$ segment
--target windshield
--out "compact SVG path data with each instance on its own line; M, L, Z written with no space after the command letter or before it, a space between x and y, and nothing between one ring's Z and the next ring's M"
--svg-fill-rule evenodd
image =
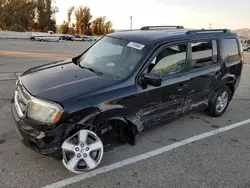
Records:
M103 75L107 74L115 77L113 79L119 80L124 78L128 76L133 70L137 64L141 59L145 50L144 45L119 39L109 37L105 37L100 40L94 45L85 53L84 53L80 59L80 64L82 67L89 68L102 73Z

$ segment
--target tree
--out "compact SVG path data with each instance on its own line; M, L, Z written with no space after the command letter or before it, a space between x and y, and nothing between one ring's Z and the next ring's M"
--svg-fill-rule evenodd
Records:
M69 25L67 21L66 23L65 19L60 27L60 32L63 34L68 34L69 32Z
M113 25L111 21L107 21L104 25L104 34L108 34L108 33L112 32L112 25Z
M21 31L29 30L33 24L34 23L36 4L36 0L0 0L0 27L3 29L7 29Z
M52 6L52 0L37 0L37 6L38 22L39 26L38 26L40 31L46 31L51 30L56 31L56 20L51 17L55 15L54 14L58 12L58 8Z
M69 28L72 27L71 22L71 17L73 12L75 8L73 5L72 7L68 9L68 14L67 12L68 16L68 20Z
M90 13L90 8L86 7L80 7L75 11L76 25L76 33L85 34L89 34L91 30L90 29L90 25L91 25L90 21L92 18L91 11Z
M92 21L92 25L93 33L97 35L103 35L108 33L113 32L112 25L113 25L111 21L107 21L106 23L106 17L100 17L96 18L96 19Z
M101 35L104 34L104 26L106 17L99 17L97 18L93 21L92 22L93 33L97 35Z

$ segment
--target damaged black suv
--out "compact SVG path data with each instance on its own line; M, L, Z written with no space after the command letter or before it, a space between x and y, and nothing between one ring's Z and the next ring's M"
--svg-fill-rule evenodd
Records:
M118 32L109 34L98 41L79 56L69 60L57 62L29 69L18 78L14 99L12 101L12 113L17 126L17 131L23 143L34 150L44 155L63 158L63 163L68 170L76 173L80 173L97 167L103 156L103 148L109 141L111 137L125 143L135 144L135 136L145 128L164 124L191 111L205 108L213 116L221 116L225 111L239 84L243 62L242 48L237 35L226 29L212 30L193 30L185 29L181 26L148 26L138 30Z

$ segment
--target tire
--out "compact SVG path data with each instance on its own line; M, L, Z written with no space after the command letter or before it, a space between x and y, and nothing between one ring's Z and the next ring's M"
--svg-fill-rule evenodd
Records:
M70 171L77 174L83 173L89 170L91 170L97 167L100 163L103 157L104 147L103 149L103 144L101 140L94 132L84 129L80 130L80 131L66 139L61 146L62 150L63 157L62 162L65 167ZM84 162L83 164L81 163Z
M223 115L227 109L228 106L231 99L231 91L229 87L228 86L224 86L217 90L216 90L210 99L208 107L208 111L211 116L215 117L219 117ZM226 98L227 95L227 100Z

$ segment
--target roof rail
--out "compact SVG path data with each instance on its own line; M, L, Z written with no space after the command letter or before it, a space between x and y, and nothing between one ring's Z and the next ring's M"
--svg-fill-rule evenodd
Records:
M185 33L188 34L193 34L208 33L221 33L224 32L222 33L232 32L228 29L211 29L205 30L207 29L203 29L199 30L190 30Z
M141 30L157 30L172 29L184 29L184 27L182 26L145 26L140 29Z

